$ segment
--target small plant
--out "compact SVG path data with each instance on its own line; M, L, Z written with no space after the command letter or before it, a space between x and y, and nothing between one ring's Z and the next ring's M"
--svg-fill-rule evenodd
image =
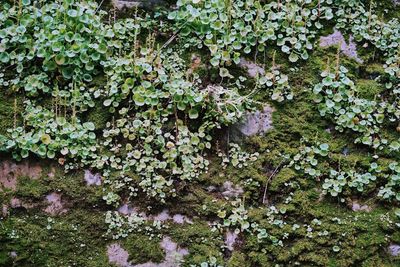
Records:
M175 21L182 29L183 35L196 36L201 40L200 45L204 45L209 48L212 57L210 62L213 66L224 65L232 61L238 65L242 51L247 55L255 49L261 53L271 44L276 45L286 54L291 62L297 62L300 58L305 59L309 58L308 51L312 49L312 44L318 30L323 27L322 22L333 19L333 12L331 7L332 1L320 1L317 8L311 0L301 1L302 3L290 1L275 1L268 3L264 3L252 0L227 2L222 0L213 1L209 0L205 1L181 0L177 2L178 10L168 14L168 18Z
M239 169L248 166L249 163L254 161L258 159L259 153L256 152L251 154L248 153L243 151L242 150L238 144L233 143L229 143L229 147L228 155L223 154L225 153L220 152L219 151L218 156L222 158L222 165L224 169L230 164L234 167Z
M318 157L326 157L329 152L329 145L325 143L314 146L304 146L300 148L300 152L294 156L292 160L289 162L288 167L294 167L295 170L301 171L310 176L315 178L321 176L322 172L318 168Z
M43 158L54 158L58 157L60 162L64 163L65 158L71 159L79 162L90 158L94 159L97 148L96 136L94 132L94 124L90 122L82 123L76 117L68 121L66 117L57 116L51 111L39 106L34 106L30 101L26 102L26 109L23 115L25 122L24 126L17 127L13 129L8 129L9 138L3 137L3 141L0 144L3 150L11 150L14 158L18 160L28 157L31 152Z

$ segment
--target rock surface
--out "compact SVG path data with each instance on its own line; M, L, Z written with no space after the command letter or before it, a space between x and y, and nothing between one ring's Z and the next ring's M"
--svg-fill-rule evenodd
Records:
M67 212L67 210L64 206L61 199L61 195L57 193L54 192L46 196L46 199L49 205L44 209L45 212L54 216L54 215L58 215Z
M273 127L272 124L272 114L274 110L269 105L265 105L262 111L257 111L246 115L245 118L243 122L237 125L237 129L243 134L246 136L251 136L255 135L260 134L260 135L265 133Z
M353 40L353 36L350 35L348 43L346 43L346 41L343 36L341 32L335 29L334 33L320 38L320 46L323 47L327 47L335 45L340 45L340 49L342 53L351 58L355 59L357 62L361 63L364 61L358 57L356 44L355 44Z
M240 186L236 185L235 185L230 181L225 181L221 188L222 193L221 193L224 197L231 198L236 198L242 194L243 194L244 190Z
M265 73L265 69L255 63L250 61L248 61L244 58L241 58L239 64L239 66L246 69L249 76L253 78L257 76L258 75L264 75Z
M399 256L400 254L400 245L394 244L393 244L389 246L388 249L389 253L393 256Z
M107 248L107 253L109 261L112 264L114 264L120 267L127 267L131 266L128 261L129 255L129 253L121 247L118 243L116 243L109 245Z
M238 236L235 232L229 231L228 231L225 236L225 244L226 246L229 251L233 251L234 250L234 246L236 242Z
M101 184L101 177L99 173L94 174L89 170L85 170L84 175L84 179L86 182L88 186L93 185L100 186Z
M364 211L369 212L373 209L367 205L363 205L358 203L359 202L353 201L351 205L351 209L354 211Z
M168 236L165 236L160 243L160 247L165 251L165 258L163 262L159 263L148 262L146 263L134 265L133 263L128 262L129 257L129 253L117 243L112 244L107 247L107 253L109 262L119 267L179 267L181 262L184 256L189 254L188 249L180 248L177 243L173 242Z
M8 189L14 191L16 190L17 182L18 177L25 176L35 179L39 178L43 169L37 164L32 164L27 161L24 161L18 164L10 161L2 161L0 164L0 192L3 191L3 188Z

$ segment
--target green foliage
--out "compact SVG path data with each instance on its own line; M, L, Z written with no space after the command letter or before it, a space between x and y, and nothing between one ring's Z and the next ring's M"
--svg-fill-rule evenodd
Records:
M318 6L314 5L311 0L306 0L301 5L290 1L282 1L267 3L252 0L242 1L204 1L178 0L177 5L179 10L168 13L168 18L177 21L182 28L183 35L193 33L201 39L199 46L203 44L209 48L212 57L210 61L213 66L222 65L231 61L239 63L241 52L248 54L255 48L262 53L270 44L279 46L282 51L289 56L290 62L297 62L299 58L308 59L308 51L313 47L312 43L319 29L324 26L320 23L333 18L333 12L330 7L332 0L320 1Z
M346 129L350 129L361 134L355 140L355 142L364 144L380 150L385 149L392 151L399 151L400 147L399 140L388 140L380 135L381 128L400 119L400 111L397 100L398 90L396 89L390 90L387 95L387 99L383 99L382 101L370 100L358 97L356 88L353 82L347 76L348 70L342 66L338 67L336 73L332 73L328 70L320 74L323 78L321 83L315 85L313 91L321 116L330 116L336 125L336 129L342 132Z
M93 131L94 127L93 123L89 122L81 124L78 118L73 118L70 122L64 117L58 117L51 111L39 106L33 106L29 101L25 103L26 109L22 116L26 119L24 127L18 127L14 129L9 129L10 139L4 141L0 145L7 150L11 150L15 159L27 158L29 153L33 153L43 158L65 157L78 160L83 160L94 156L96 149L96 136Z
M57 1L53 3L33 5L21 3L14 5L6 3L2 8L0 15L1 20L0 35L2 39L2 48L0 52L1 65L3 69L12 69L18 74L11 81L2 79L2 86L9 86L22 87L29 93L34 95L40 92L52 92L51 82L59 74L66 80L91 81L98 70L96 68L105 57L108 49L106 30L101 22L101 17L95 13L97 6L94 2L81 3L72 1ZM40 62L40 64L31 64L34 62Z
M369 12L360 1L350 0L284 0L268 1L178 0L176 9L168 13L169 20L164 20L163 13L154 12L155 20L145 11L133 9L125 19L120 13L108 14L92 1L22 1L6 1L0 8L0 110L1 120L0 151L9 152L17 160L34 156L57 160L65 168L53 172L49 163L38 180L19 177L16 191L0 189L0 201L8 217L0 219L0 265L43 266L109 266L105 249L109 238L120 239L134 263L161 262L164 256L158 240L164 235L171 236L190 252L184 259L186 266L240 266L301 265L340 266L393 264L382 249L398 239L398 204L400 200L399 138L399 24L397 18L384 19L376 14L372 3ZM274 101L274 129L264 135L247 138L240 145L225 141L222 134L258 104L263 105L270 99ZM318 36L331 30L332 26L354 36L368 65L350 63L337 55L336 71L330 72L331 63L324 61L334 53L327 50L311 53ZM69 211L61 216L43 217L44 198L50 192L60 192ZM141 212L161 208L185 214L192 220L183 224L158 220ZM248 79L237 74L236 64L246 55L254 57L254 65L265 71ZM101 186L83 186L81 167L101 173ZM354 199L371 202L371 211L351 214L348 207ZM32 209L27 205L17 209L8 207L13 197L41 201ZM232 231L238 235L233 253L228 251L223 236ZM229 195L226 180L242 186L245 192ZM205 55L188 62L195 48L205 47ZM219 142L229 143L226 154L221 152L222 162L214 155L220 152ZM138 205L126 214L114 208L132 204ZM17 251L18 258L10 259L9 251ZM277 49L280 56L278 65L274 60ZM321 78L316 77L325 65ZM11 169L17 173L19 168L13 165ZM305 67L300 65L310 58Z
M229 148L228 155L226 155L222 152L221 152L217 155L222 158L222 164L223 168L226 168L230 162L232 166L238 168L242 168L248 166L249 162L255 161L259 155L260 154L256 152L252 154L246 152L241 149L239 145L234 143L230 143Z
M373 13L375 2L370 2L370 9L368 10L361 4L350 1L342 1L339 5L339 10L336 12L337 20L336 28L347 30L352 33L353 33L356 41L366 40L373 44L377 48L383 52L386 61L384 66L387 73L392 76L399 78L400 76L399 60L400 56L400 51L398 48L398 42L400 38L400 30L398 18L393 18L388 21L382 21L377 14Z

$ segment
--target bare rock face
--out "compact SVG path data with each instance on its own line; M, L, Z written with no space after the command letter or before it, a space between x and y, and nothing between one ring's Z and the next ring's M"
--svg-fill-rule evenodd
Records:
M127 267L131 266L128 261L129 255L129 253L121 247L118 243L116 243L109 245L107 248L107 252L108 258L110 263L120 267Z
M55 215L61 214L67 212L67 210L68 209L64 208L64 205L61 199L61 195L57 193L54 192L46 196L46 200L49 205L44 209L45 212L54 216Z
M86 182L86 183L88 186L93 185L100 186L101 184L101 177L99 173L94 174L89 170L85 170L84 175L84 179Z
M323 37L320 38L320 46L323 47L327 47L335 45L340 45L340 49L342 53L351 58L355 59L357 62L361 63L364 61L358 57L356 44L353 41L353 36L350 35L348 43L346 43L346 41L343 36L341 32L337 30L335 30L333 34Z
M225 236L225 244L227 248L229 251L233 251L234 250L234 246L238 237L238 234L234 233L236 232L228 231Z
M268 105L264 106L264 107L262 111L258 111L251 113L247 114L243 122L237 125L237 129L243 134L246 136L261 135L265 133L273 127L272 124L272 114L274 110Z
M400 245L395 244L391 244L388 248L388 250L390 254L390 255L395 256L399 256L400 254Z
M373 209L369 206L365 204L364 205L357 202L357 201L353 201L349 204L351 204L351 208L352 210L357 212L358 211L371 212L372 210Z
M229 181L226 181L222 186L221 191L222 191L221 193L224 197L229 198L236 198L242 194L243 194L244 190L240 186L236 185Z
M125 203L118 208L118 212L123 215L132 215L130 214L135 213L137 214L145 220L150 221L150 220L157 221L161 222L172 221L177 224L183 224L187 223L189 224L193 224L193 221L188 217L184 215L180 214L170 214L168 209L165 209L161 212L156 215L147 215L146 213L142 212L139 211L139 208L130 205L126 203Z
M9 161L2 161L0 164L0 192L3 191L3 188L8 189L14 191L16 190L17 182L18 177L27 176L33 179L36 179L40 177L42 169L39 165L31 164L27 161L20 163L16 163Z
M259 75L264 75L265 73L265 69L255 63L250 61L248 61L244 58L241 58L239 64L239 66L246 69L249 76L253 78L254 78Z

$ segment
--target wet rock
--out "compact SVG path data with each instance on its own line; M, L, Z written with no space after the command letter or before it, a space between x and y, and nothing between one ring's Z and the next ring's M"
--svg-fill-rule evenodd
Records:
M267 132L268 130L272 129L272 116L273 110L271 106L265 105L262 111L257 111L246 115L244 121L241 123L235 126L240 132L246 136L251 136L259 134L263 134Z
M39 165L35 164L31 164L27 161L22 162L17 164L13 162L9 161L2 161L0 164L0 192L5 188L14 191L16 190L17 182L18 177L25 176L35 179L39 178L43 169Z
M244 191L240 186L236 185L229 181L226 181L221 188L222 193L221 193L224 197L229 198L235 198L241 195Z
M214 192L218 189L214 186L211 185L209 186L205 189L209 192Z
M400 245L395 244L391 244L388 248L388 250L390 254L390 255L395 256L399 256L400 254Z
M346 156L349 155L349 149L350 148L347 147L343 148L342 153L342 154Z
M123 204L122 206L118 208L118 212L124 215L129 215L133 213L134 212L136 212L136 210L128 205L129 204Z
M225 244L226 246L229 251L233 251L234 250L234 246L238 237L238 236L235 232L229 231L228 231L225 236Z
M132 206L126 203L125 203L118 208L118 212L124 215L130 215L134 213L138 214L141 217L145 220L149 220L150 218L143 212L139 212L139 208L135 207Z
M335 30L333 34L326 36L320 38L320 46L323 47L327 47L335 45L340 45L340 49L342 53L351 58L355 59L357 62L361 63L364 61L358 57L356 44L355 44L353 40L355 39L350 34L349 41L347 44L341 32L337 30Z
M86 182L88 186L93 185L100 186L101 184L101 177L99 173L94 174L89 170L85 170L84 175L84 179Z
M54 216L54 215L58 215L64 213L68 211L64 206L61 199L61 195L57 193L54 192L46 196L46 200L49 205L44 209L44 213L45 212Z
M160 213L152 218L154 220L163 222L169 220L173 220L175 223L180 224L187 223L191 224L193 223L192 220L185 216L180 214L176 214L172 216L170 215L168 210L166 209Z
M265 73L265 69L253 62L248 61L244 58L241 58L239 64L239 66L246 69L249 76L253 78L259 75L264 75Z
M107 248L107 253L109 261L109 263L114 264L119 267L127 267L131 266L128 261L129 255L129 253L121 247L118 243L116 243L109 245Z
M10 201L10 204L11 208L17 208L22 206L22 201L20 199L16 198L12 198Z

